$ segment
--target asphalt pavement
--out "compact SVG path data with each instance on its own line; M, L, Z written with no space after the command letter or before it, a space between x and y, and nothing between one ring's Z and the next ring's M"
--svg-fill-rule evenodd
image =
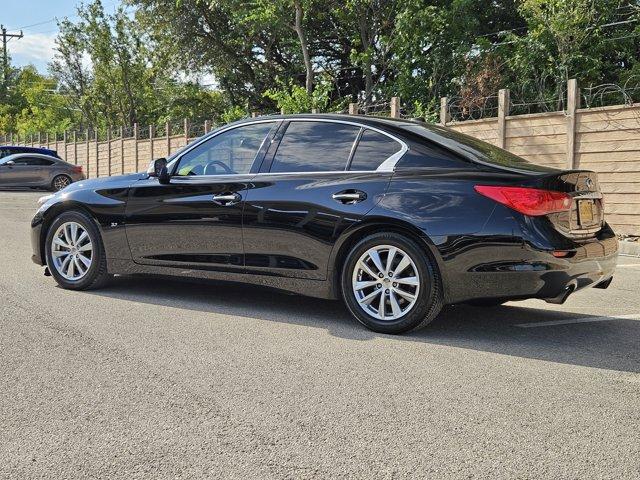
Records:
M639 479L640 473L640 258L623 257L610 289L579 291L561 306L533 300L492 308L448 307L430 328L405 336L375 335L353 321L341 303L296 296L265 288L221 283L198 284L158 279L117 278L103 291L73 292L59 288L30 260L29 225L40 192L0 192L0 478L413 478Z

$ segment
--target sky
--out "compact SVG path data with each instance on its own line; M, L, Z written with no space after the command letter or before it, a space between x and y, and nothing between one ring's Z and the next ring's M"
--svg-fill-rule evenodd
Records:
M6 27L9 33L18 33L22 29L24 37L20 39L13 39L8 43L7 48L14 66L35 65L37 69L45 74L47 65L53 58L57 30L56 18L68 17L73 21L76 17L76 6L80 4L82 0L0 0L0 23ZM120 0L103 0L106 12L112 12Z

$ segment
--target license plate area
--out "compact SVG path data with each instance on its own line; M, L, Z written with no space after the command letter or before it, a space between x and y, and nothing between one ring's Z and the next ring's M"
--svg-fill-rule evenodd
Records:
M578 212L578 222L581 227L593 226L594 224L598 223L598 219L595 202L595 201L590 199L588 200L577 200Z

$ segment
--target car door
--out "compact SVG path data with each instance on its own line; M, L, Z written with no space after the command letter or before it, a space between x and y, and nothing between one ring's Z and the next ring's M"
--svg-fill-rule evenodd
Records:
M256 174L251 172L255 161L263 156L272 130L276 125L276 121L260 121L223 130L185 150L167 165L172 176L167 184L162 184L155 178L142 179L134 184L130 190L126 213L126 232L133 259L136 263L229 271L243 271L244 255L242 248L242 215L247 187L250 181Z
M45 186L50 185L56 165L55 162L42 156L35 156L31 157L33 169L33 174L32 185Z
M19 187L24 187L36 185L40 172L39 159L31 157L27 155L14 155L5 158L0 171L1 183L4 186Z
M358 139L368 130L353 122L341 121L296 119L282 126L264 160L260 173L251 184L247 194L244 217L244 243L247 272L322 280L326 278L330 253L335 242L345 230L361 220L383 196L393 172L376 170L390 154L381 159L375 166L351 168L358 146ZM392 144L396 152L400 152L404 145L376 131Z
M12 186L15 180L15 176L16 170L14 169L13 160L7 157L0 159L0 187Z

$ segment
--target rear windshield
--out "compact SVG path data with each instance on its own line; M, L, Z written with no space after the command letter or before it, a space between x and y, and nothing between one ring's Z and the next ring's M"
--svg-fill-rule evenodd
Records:
M481 163L523 171L540 172L548 172L554 170L547 167L535 164L505 150L488 143L450 129L428 124L419 123L401 125L403 128L421 136L437 142L443 146L457 152L463 153L467 157L474 159Z

